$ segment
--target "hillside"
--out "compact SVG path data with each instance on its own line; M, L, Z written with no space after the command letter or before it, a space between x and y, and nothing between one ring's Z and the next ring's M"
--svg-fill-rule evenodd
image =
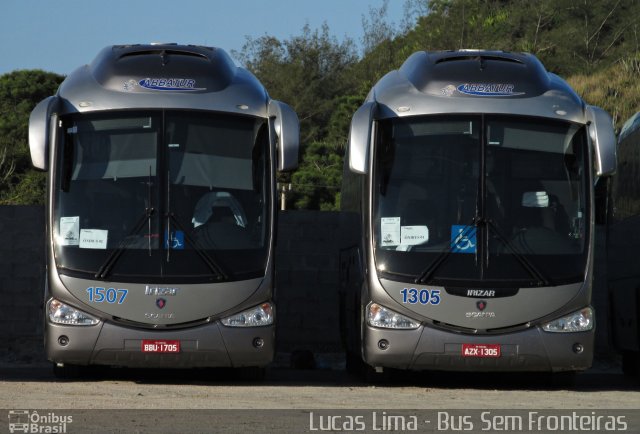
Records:
M590 104L602 107L612 115L617 131L621 128L625 121L640 109L640 57L631 57L621 60L603 70L590 74L579 74L568 77L567 81L582 97L586 101Z

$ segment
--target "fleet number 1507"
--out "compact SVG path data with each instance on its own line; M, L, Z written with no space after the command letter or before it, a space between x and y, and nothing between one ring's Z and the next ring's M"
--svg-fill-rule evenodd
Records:
M435 289L429 290L427 289L405 288L400 291L402 296L402 302L406 304L420 304L427 305L429 304L436 305L440 304L441 299L440 294L440 290Z
M90 287L86 290L88 294L90 302L100 303L105 302L111 304L122 304L124 301L128 293L127 289L104 288L102 287Z

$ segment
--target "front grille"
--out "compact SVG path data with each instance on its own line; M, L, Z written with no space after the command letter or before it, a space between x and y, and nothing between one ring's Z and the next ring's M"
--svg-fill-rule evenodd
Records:
M112 317L110 322L128 327L135 328L144 329L148 329L159 330L157 329L168 330L183 329L195 327L207 324L211 322L211 318L206 318L193 321L176 324L155 324L145 323L129 320L123 318L117 317Z
M505 327L486 329L469 328L437 321L433 321L432 324L435 327L446 331L464 334L482 335L501 334L510 333L525 330L531 327L531 323L529 322L509 326Z
M460 333L469 334L478 334L478 329L472 328L464 327L433 320L432 325L438 328L448 331L452 331Z

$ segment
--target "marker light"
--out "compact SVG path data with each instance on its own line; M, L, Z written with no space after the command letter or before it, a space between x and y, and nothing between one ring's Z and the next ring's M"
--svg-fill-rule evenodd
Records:
M367 307L367 320L368 324L374 327L397 329L417 329L421 324L407 317L375 303L370 303Z
M233 315L222 319L221 321L223 325L233 327L256 327L265 326L273 324L274 318L274 306L268 302L255 307Z
M48 304L48 312L49 318L52 323L67 325L88 326L100 323L98 319L84 312L67 305L56 299L51 299Z
M594 326L594 316L592 307L587 307L571 314L554 320L543 325L543 330L549 332L565 333L576 332L582 332L592 330Z

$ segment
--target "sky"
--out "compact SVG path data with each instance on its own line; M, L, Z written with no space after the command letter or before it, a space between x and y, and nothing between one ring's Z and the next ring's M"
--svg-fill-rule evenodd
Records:
M89 63L101 49L108 45L159 42L171 42L219 47L229 52L242 49L247 37L257 38L266 34L285 40L302 32L306 23L313 29L319 28L326 22L332 35L340 41L349 36L360 46L363 31L362 16L369 17L370 8L380 8L383 0L104 0L0 0L0 75L18 69L40 69L67 75L79 66ZM404 14L404 0L389 0L387 20L400 27Z

